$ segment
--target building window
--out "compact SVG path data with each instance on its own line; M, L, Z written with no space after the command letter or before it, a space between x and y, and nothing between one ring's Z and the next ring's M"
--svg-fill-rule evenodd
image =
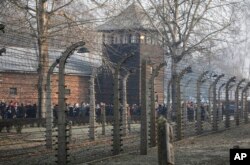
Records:
M17 95L17 88L10 88L9 90L9 94L12 95Z
M146 38L146 43L148 44L152 44L152 40L150 39L152 39L150 35L147 35Z
M131 37L131 43L136 43L136 37L137 36L133 35Z
M116 34L115 36L114 34L114 44L120 44L121 43L120 40L120 35Z
M71 90L66 88L65 91L65 95L70 95L71 91Z

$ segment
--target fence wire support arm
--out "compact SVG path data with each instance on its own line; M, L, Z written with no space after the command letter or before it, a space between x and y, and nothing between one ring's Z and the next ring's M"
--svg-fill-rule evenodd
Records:
M67 164L67 142L68 144L66 133L66 114L65 95L65 75L64 77L65 71L65 64L67 59L73 52L77 47L84 46L86 42L80 41L68 47L65 52L63 52L61 57L59 61L59 75L58 90L59 94L58 99L59 106L58 111L58 149L57 155L58 161L57 159L58 164L62 165Z
M51 77L55 68L58 64L61 57L57 58L50 67L47 74L46 92L46 147L50 149L52 149L52 134L53 120L53 116L51 100L51 91L52 93L51 86Z

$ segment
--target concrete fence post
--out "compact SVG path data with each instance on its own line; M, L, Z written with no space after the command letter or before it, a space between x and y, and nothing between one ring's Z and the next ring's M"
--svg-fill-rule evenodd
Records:
M147 107L147 62L144 58L142 61L141 68L141 130L140 153L142 155L147 155L148 147L148 129L147 114L148 116Z
M247 92L250 86L250 82L248 82L246 86L243 88L242 93L242 110L244 119L244 123L247 124L248 122L248 107L247 103L248 105L247 99L247 95L248 97Z
M130 58L135 54L130 54L121 59L113 70L114 84L113 90L114 94L113 107L114 114L113 133L113 154L116 155L120 154L121 150L122 142L121 144L122 138L121 140L122 131L122 127L120 111L120 95L121 91L120 86L120 72L122 64L126 62L129 58Z
M157 66L152 68L152 72L151 76L149 80L150 97L150 129L150 147L155 147L156 145L156 117L155 100L155 79L159 74L160 69L164 67L166 65L165 61L164 63L162 63Z
M218 93L218 101L219 109L218 107L219 112L218 113L219 117L218 115L218 120L221 121L223 120L223 115L221 101L221 92L222 88L226 85L225 84L224 82L219 88Z
M51 77L56 66L58 65L60 58L53 62L53 63L50 67L47 74L46 92L46 124L46 147L50 149L52 149L53 141L52 135L53 119L52 105L51 94L52 93L51 86Z
M114 101L113 105L114 104L113 108L114 114L113 133L113 154L116 155L120 153L121 149L121 143L120 126L120 107L120 100L119 102L120 96L119 84L120 74L120 68L116 68L115 70L114 77Z
M202 73L198 78L196 86L197 90L197 123L196 127L197 125L197 130L196 130L198 135L202 134L203 128L201 117L201 94L200 90L202 89L200 89L203 82L204 84L205 80L203 80L204 76L209 73L207 72L209 71L206 71Z
M102 123L102 135L106 135L106 128L105 130L106 126L106 114L105 107L105 103L101 103L100 106L101 110L101 114L102 120L101 119Z
M77 47L85 45L85 43L81 41L81 42L76 43L67 48L65 52L63 52L62 56L59 61L59 73L58 92L59 92L58 99L59 106L58 113L58 142L57 163L61 165L63 165L67 164L68 161L67 160L68 155L67 154L67 145L69 142L67 141L66 130L66 112L65 93L65 64L67 59L73 52Z
M89 137L91 140L95 140L96 138L96 109L95 92L95 84L96 70L97 72L96 68L93 68L92 73L90 77L89 84L90 97L89 100L90 100L89 103L90 110L89 115Z
M171 89L172 79L170 79L167 86L167 113L168 111L166 119L167 118L168 120L172 120L171 117L172 119L171 114L172 110L171 109L171 102L170 104L171 98Z
M182 117L183 119L183 114L181 108L181 88L180 90L181 85L180 84L181 80L186 73L191 73L192 71L191 67L189 66L188 66L179 73L176 80L176 86L177 84L176 89L177 89L176 93L177 103L176 107L177 113L176 111L177 119L176 117L177 122L176 131L176 136L177 140L181 140L183 137L183 122Z
M223 74L221 75L220 75L217 77L213 83L213 131L217 131L218 129L218 111L217 107L218 109L217 104L217 92L216 88L217 90L216 86L219 80L223 77L224 77L224 74Z
M235 82L236 78L235 76L233 77L231 77L226 83L225 90L226 88L226 97L225 104L226 108L225 109L226 119L225 124L225 128L229 128L230 126L230 119L229 104L230 106L229 97L229 92L230 84L231 82Z
M158 164L161 165L173 165L175 164L174 159L174 150L172 142L173 142L173 129L164 117L160 117L157 122L158 127L157 132L158 136Z
M129 70L125 69L125 73L126 72L124 76L123 75L122 84L122 103L123 107L121 108L123 108L122 113L122 128L123 136L126 136L128 132L128 112L127 95L127 83L129 76L133 73L135 73L135 69L131 69Z
M236 126L239 126L240 122L240 116L239 101L239 92L240 86L244 81L245 83L245 79L242 79L237 85L235 93L235 105L236 109L235 118Z

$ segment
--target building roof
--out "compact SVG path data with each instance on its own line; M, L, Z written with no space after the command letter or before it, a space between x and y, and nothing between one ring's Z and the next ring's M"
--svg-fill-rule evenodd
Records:
M3 53L0 57L0 72L37 72L38 66L38 53L36 49L29 48L13 47L6 47L6 53ZM90 75L92 70L92 67L97 67L101 65L101 58L100 54L99 56L92 57L93 52L91 53L78 53L76 52L72 55L71 55L67 61L65 69L65 73L68 74L75 74L85 76ZM63 51L53 49L55 50L49 50L49 61L50 65L57 59L60 57ZM55 68L55 72L58 72L58 68Z
M103 24L98 27L97 28L98 31L105 31L124 30L153 30L153 28L151 25L150 19L140 6L135 3L133 3L129 6L118 15L110 19L110 20Z

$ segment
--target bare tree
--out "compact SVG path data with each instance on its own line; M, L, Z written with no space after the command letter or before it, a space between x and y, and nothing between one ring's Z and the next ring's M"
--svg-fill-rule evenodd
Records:
M144 9L150 19L152 26L157 30L160 35L159 39L162 43L166 52L166 56L170 57L172 61L171 63L172 85L172 94L173 110L178 112L176 105L176 96L177 65L184 57L193 55L197 52L203 52L207 51L208 45L209 42L218 40L218 35L226 30L231 24L231 17L232 13L231 8L233 5L237 5L240 1L229 1L227 0L223 1L201 0L150 0L146 1L136 0Z
M25 27L25 35L29 35L35 40L37 40L38 52L38 59L39 59L37 72L39 76L38 81L38 103L39 117L45 117L45 97L46 99L45 93L46 79L48 71L49 65L49 47L54 46L61 48L67 46L73 42L77 40L85 40L87 44L96 42L94 36L96 36L92 29L93 29L93 24L91 24L97 20L93 16L90 11L91 11L85 3L79 1L71 0L58 1L56 0L22 0L18 1L14 0L5 1L6 5L9 5L8 12L13 12L14 10L18 10L18 15L20 14L19 20L22 20L22 22L19 26ZM4 19L6 23L17 24L14 26L8 26L12 28L18 27L18 23L14 23L15 21L10 22L8 19ZM73 9L78 8L78 11Z

